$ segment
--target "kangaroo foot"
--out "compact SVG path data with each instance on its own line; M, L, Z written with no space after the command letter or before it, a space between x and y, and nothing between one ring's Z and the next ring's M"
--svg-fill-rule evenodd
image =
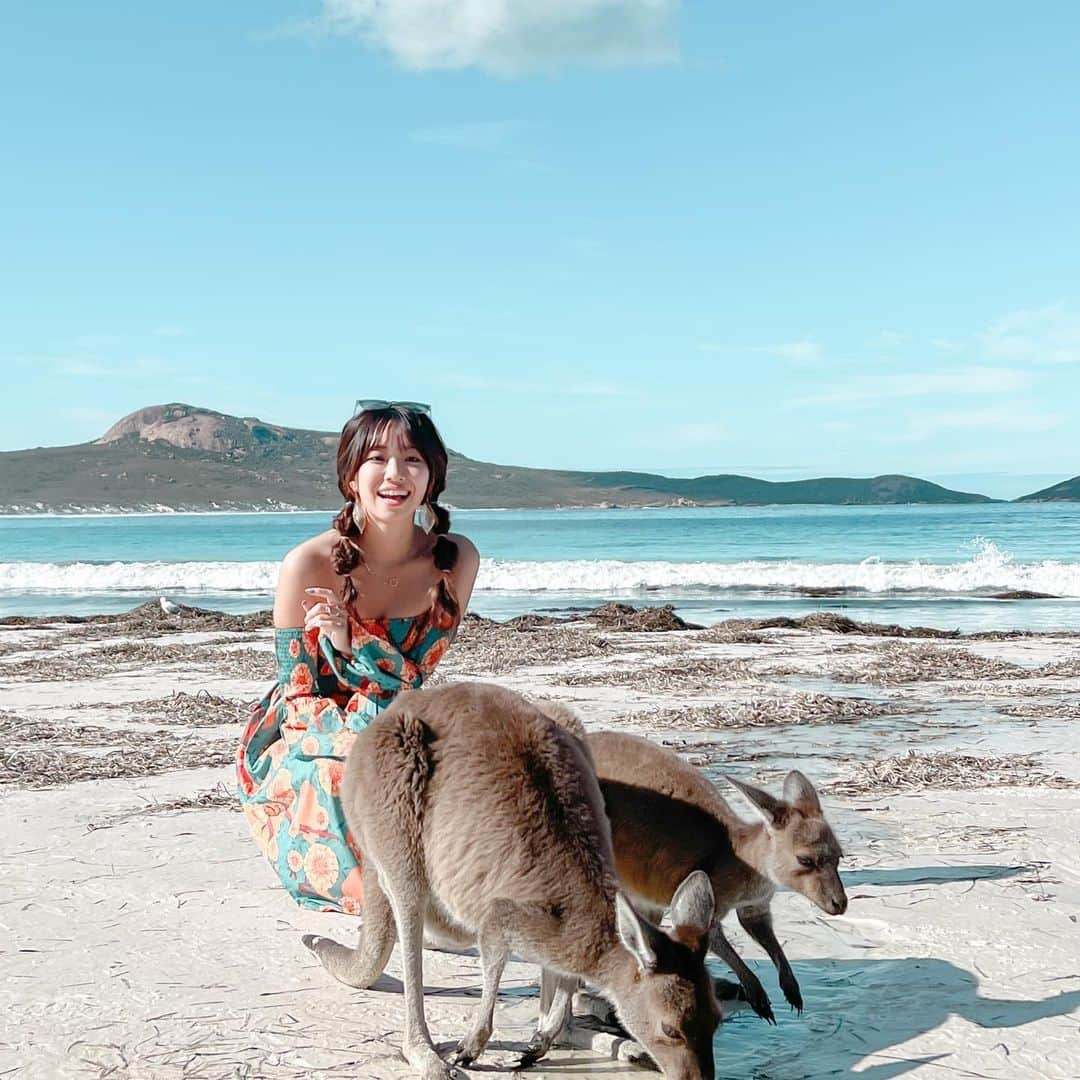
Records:
M416 1071L419 1080L468 1080L468 1076L464 1071L441 1059L432 1047L422 1046L404 1052L409 1063Z
M525 1051L520 1058L515 1068L520 1069L529 1068L548 1054L554 1042L554 1037L538 1031L533 1034Z
M451 1063L455 1065L466 1066L470 1065L481 1056L491 1036L491 1028L474 1030L463 1038L450 1058Z

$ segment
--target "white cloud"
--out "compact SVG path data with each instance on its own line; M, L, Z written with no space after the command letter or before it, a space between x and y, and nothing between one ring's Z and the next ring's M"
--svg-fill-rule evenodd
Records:
M974 409L956 409L914 414L909 417L909 428L907 436L897 441L915 441L947 431L978 431L991 438L996 434L1042 432L1061 426L1064 421L1063 415L1038 411L1030 411L1012 406Z
M703 343L698 346L700 351L710 353L728 353L744 355L763 355L774 356L796 364L816 364L824 358L825 350L821 345L811 340L802 339L796 341L759 345L749 345L745 346L713 343Z
M907 335L891 330L884 330L880 332L877 342L873 343L878 348L893 349L898 348L908 343L910 339Z
M682 425L672 431L669 436L670 440L677 445L704 446L712 446L725 440L726 434L724 428L717 424L704 422L702 423L691 423Z
M97 360L80 358L58 358L54 362L57 371L64 375L97 378L120 378L160 376L170 373L170 369L156 359L148 358L140 358L127 363L115 364L103 363Z
M930 344L935 350L950 354L954 354L963 352L965 347L962 342L941 338L934 338L930 340Z
M587 379L576 383L566 382L542 382L523 380L504 379L455 373L430 376L430 381L459 390L491 391L517 394L576 397L614 397L623 398L640 397L638 393L612 383Z
M1080 316L1061 303L1038 308L1021 310L1009 314L993 323L979 338L979 344L986 353L995 357L1049 364L1080 363Z
M855 376L818 394L798 399L790 403L795 407L888 402L893 399L932 396L967 395L988 395L1013 393L1026 387L1030 381L1028 373L1011 369L973 366L968 368L939 372L913 372L909 374L882 374Z
M508 122L481 122L417 130L410 133L409 138L415 143L467 149L492 150L501 146L513 125Z
M322 12L314 24L319 31L356 37L370 45L388 51L399 65L412 70L448 70L475 68L502 75L549 70L576 64L599 66L653 65L674 61L678 53L675 24L679 0L323 0Z

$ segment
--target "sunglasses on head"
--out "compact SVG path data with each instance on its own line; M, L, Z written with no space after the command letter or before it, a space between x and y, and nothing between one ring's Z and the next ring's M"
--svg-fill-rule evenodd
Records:
M416 413L430 416L432 408L429 404L411 401L393 401L377 399L360 399L355 402L354 415L371 410L379 410L391 408L397 408Z

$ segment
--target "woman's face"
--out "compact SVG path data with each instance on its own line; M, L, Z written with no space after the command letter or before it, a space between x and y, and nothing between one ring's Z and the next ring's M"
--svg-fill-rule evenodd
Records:
M387 424L368 451L353 481L353 488L367 516L372 519L389 523L404 517L410 518L426 498L430 476L429 466L398 425Z

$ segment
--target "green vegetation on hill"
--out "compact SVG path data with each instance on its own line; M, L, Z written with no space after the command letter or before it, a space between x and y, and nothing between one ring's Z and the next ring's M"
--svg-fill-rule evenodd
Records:
M338 434L286 428L175 403L149 407L122 419L95 443L0 453L0 513L61 512L170 509L174 510L327 509L339 505L334 462ZM637 472L587 472L535 469L479 462L452 451L445 502L459 508L763 504L806 504L966 503L991 501L984 496L952 491L920 479L896 475L866 479L832 478L776 483L731 474L682 479Z
M1044 489L1021 497L1015 501L1024 502L1067 501L1080 501L1080 476L1077 476Z

